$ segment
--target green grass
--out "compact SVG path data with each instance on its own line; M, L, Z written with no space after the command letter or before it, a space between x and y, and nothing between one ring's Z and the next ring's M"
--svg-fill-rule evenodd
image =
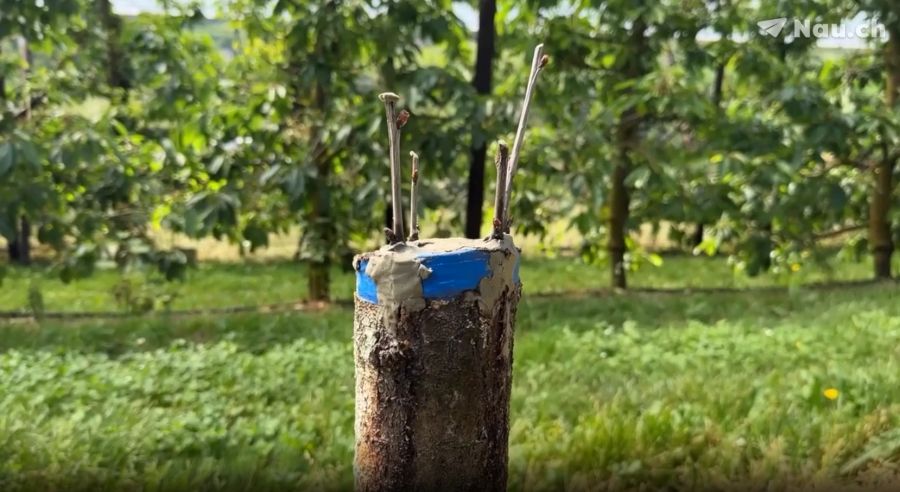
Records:
M871 486L875 477L893 473L900 462L900 287L892 283L839 289L662 294L640 293L528 298L532 291L594 287L572 281L576 272L560 270L562 263L538 262L526 273L526 296L520 310L516 340L509 483L513 490L608 489L675 484L681 488L734 490L739 483L758 490L787 490L860 480ZM187 490L346 489L352 485L353 381L350 309L335 308L316 313L184 318L162 316L114 322L13 324L0 328L0 490ZM683 274L715 275L714 266L680 258ZM835 387L841 395L832 402L822 393ZM254 280L251 268L245 277L247 289ZM684 281L673 273L672 286Z
M52 269L39 267L28 269L10 267L4 282L0 287L0 310L28 311L29 307L29 289L33 287L41 292L45 310L57 312L90 311L121 311L127 309L116 302L112 292L123 280L132 283L134 290L156 298L169 296L173 299L170 308L175 310L291 303L304 299L308 294L304 265L288 261L272 261L257 263L203 263L189 271L184 281L166 282L151 275L136 273L124 275L113 269L101 270L89 278L63 284ZM734 271L723 258L696 257L676 255L665 257L662 265L658 267L646 264L630 275L629 280L631 287L662 289L733 288L771 286L794 286L816 282L859 280L870 278L872 269L869 261L853 262L832 258L824 265L808 264L795 273L774 272L752 278ZM529 293L536 294L602 290L610 285L607 266L588 265L576 258L563 257L547 258L526 255L523 259L522 277ZM336 268L332 272L332 295L334 299L351 300L355 282L352 272Z

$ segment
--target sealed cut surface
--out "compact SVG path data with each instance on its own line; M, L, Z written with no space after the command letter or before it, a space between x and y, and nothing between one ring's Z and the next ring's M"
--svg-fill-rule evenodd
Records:
M378 250L357 256L353 261L357 274L357 295L368 302L396 307L401 305L410 309L422 309L425 300L442 299L451 299L466 291L475 291L485 298L487 308L502 290L513 287L518 281L519 253L508 234L501 240L475 240L455 238L417 241L386 246Z
M482 289L443 300L423 300L422 305L376 304L357 298L354 325L356 376L356 484L358 490L505 490L514 317L520 289L511 282L490 295L490 304L486 305ZM499 258L492 273L505 272L506 265Z

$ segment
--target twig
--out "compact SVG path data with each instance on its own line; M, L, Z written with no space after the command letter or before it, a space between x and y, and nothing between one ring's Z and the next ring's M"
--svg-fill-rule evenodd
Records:
M535 49L529 79L527 85L514 143L512 149L510 159L504 199L504 207L509 208L510 197L513 181L517 169L519 157L524 140L525 129L527 122L530 106L537 77L541 70L546 66L549 61L549 57L543 54L543 44L539 44ZM505 209L503 216L507 216Z
M387 241L391 244L403 241L403 227L401 185L400 181L401 175L399 157L399 139L400 133L397 119L395 113L395 103L400 100L398 95L390 92L386 92L379 95L379 99L384 102L389 134L389 150L391 177L391 194L393 217L393 227Z
M495 163L497 170L497 181L495 195L493 226L493 232L490 237L494 239L502 239L504 231L506 230L505 221L505 203L506 183L509 159L508 145L502 140L498 142L498 152Z
M814 235L813 239L820 240L827 239L865 229L869 226L866 224L861 224L859 225L854 225L842 227L834 230L828 231Z
M419 156L412 150L410 154L412 161L411 188L410 191L410 234L407 241L416 241L419 237L419 232L417 216L417 186L419 174Z

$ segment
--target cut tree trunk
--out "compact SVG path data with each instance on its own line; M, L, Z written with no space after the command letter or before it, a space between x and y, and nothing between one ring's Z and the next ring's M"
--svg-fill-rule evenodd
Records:
M355 453L354 473L357 491L506 491L507 479L508 443L514 320L521 289L517 278L518 252L507 235L503 241L440 239L395 245L358 256L354 262L358 275L354 325L354 352L356 372Z
M483 137L479 138L475 134L484 130L476 127L472 136L471 155L468 180L468 190L466 212L465 236L469 238L478 238L481 234L483 212L485 167L487 139ZM493 60L495 56L495 24L496 0L481 0L479 12L479 30L477 36L477 52L473 85L477 93L482 96L490 95L491 89Z
M874 260L874 274L876 279L886 279L892 276L891 265L892 257L895 247L892 236L892 227L890 216L894 184L893 177L895 163L892 150L885 141L882 158L873 168L873 185L869 205L869 241ZM893 29L886 44L885 51L886 82L885 101L889 110L895 110L900 89L900 29Z

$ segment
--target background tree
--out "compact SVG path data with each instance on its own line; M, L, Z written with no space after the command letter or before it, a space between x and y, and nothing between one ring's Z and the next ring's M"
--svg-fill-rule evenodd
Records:
M875 0L858 1L858 12L871 19L877 19L886 27L888 39L881 43L880 50L882 54L885 118L879 118L880 125L876 128L871 128L880 138L880 142L872 142L880 148L872 149L872 160L869 164L872 176L872 186L869 204L869 217L868 240L874 259L874 274L876 278L890 278L892 274L891 269L891 261L895 246L895 238L897 234L892 225L894 221L893 205L895 194L894 175L896 171L898 136L897 115L898 93L900 93L900 7L895 2Z
M483 216L485 164L488 137L479 123L484 115L485 108L483 102L478 105L477 111L474 117L471 147L471 157L468 175L468 188L465 223L465 236L471 238L476 238L480 236ZM477 51L473 83L475 90L480 97L490 96L493 65L496 50L495 45L495 30L496 0L480 0L479 5L479 24L477 38Z

